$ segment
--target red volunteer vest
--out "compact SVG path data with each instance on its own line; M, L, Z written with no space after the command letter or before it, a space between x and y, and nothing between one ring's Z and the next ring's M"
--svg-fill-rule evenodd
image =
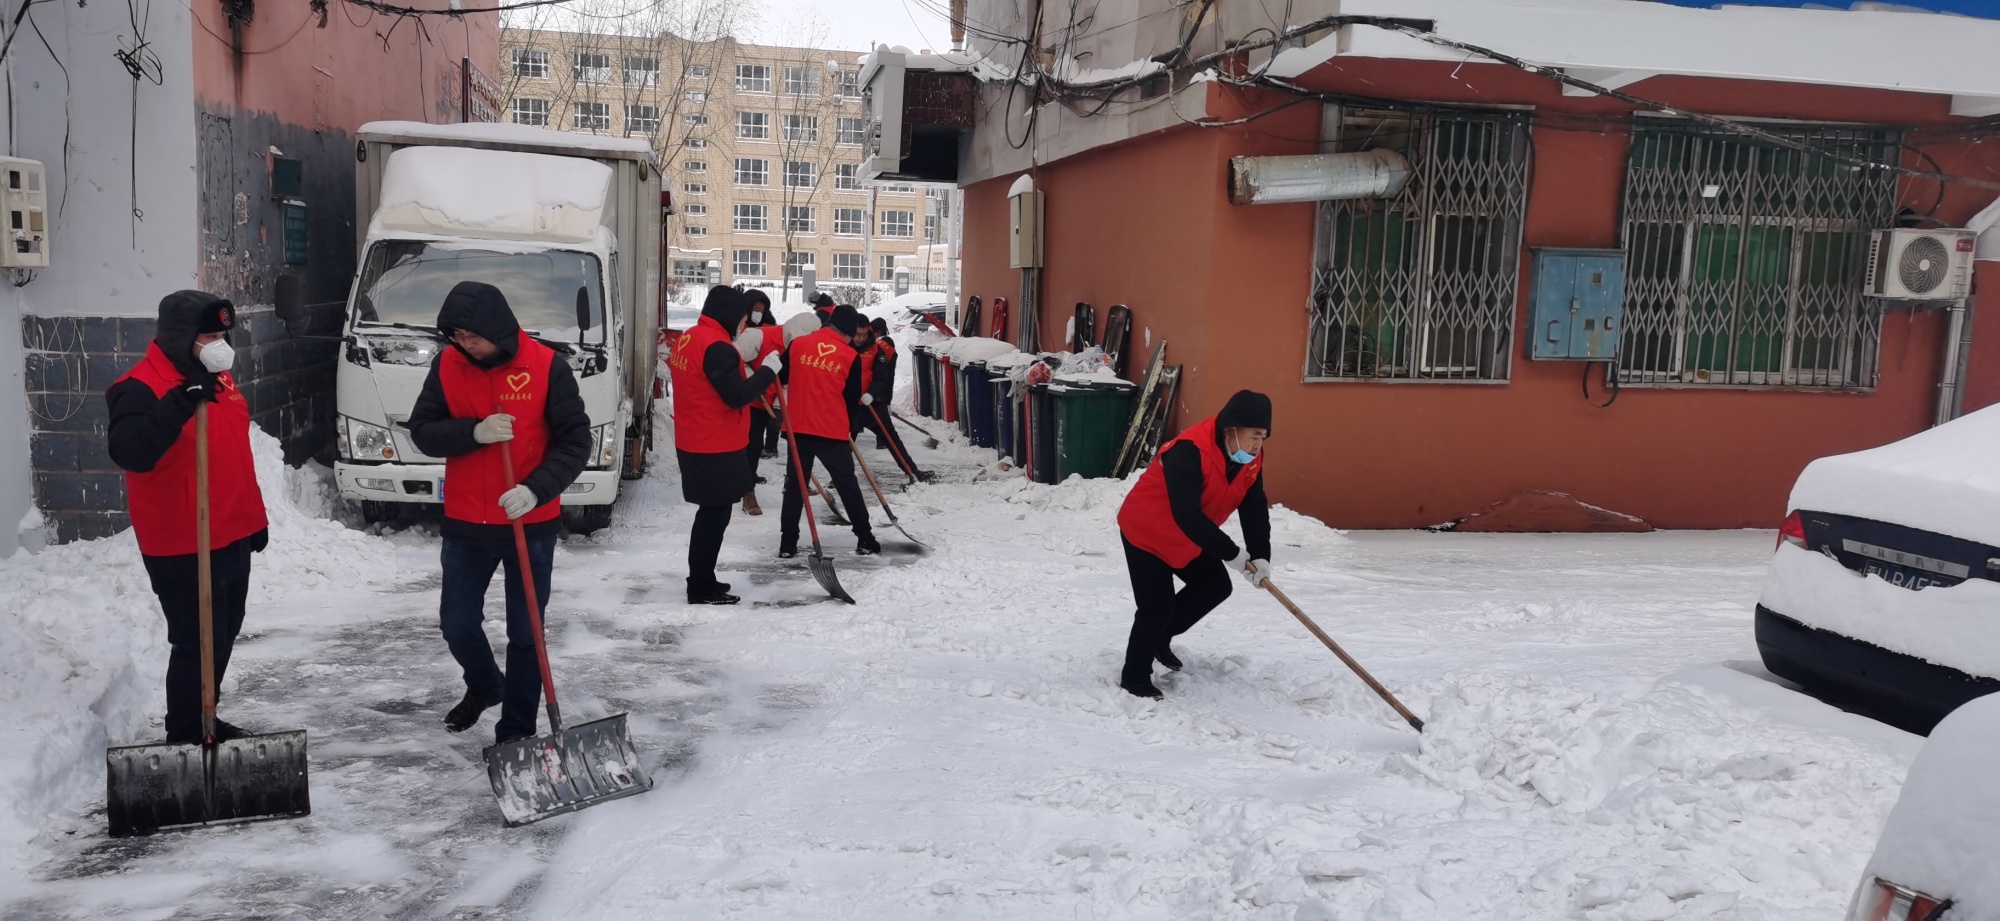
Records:
M446 517L475 524L504 525L510 523L498 499L540 465L548 445L549 431L545 417L551 363L556 356L553 350L523 334L517 336L519 350L507 364L491 369L478 367L457 348L447 348L440 360L439 375L448 409L454 418L483 418L499 410L514 417L513 438L508 443L515 478L506 478L499 444L485 445L467 454L447 459L444 497ZM524 525L552 520L560 514L560 495L519 518Z
M1176 569L1185 568L1201 554L1199 546L1187 537L1173 518L1162 465L1156 462L1149 465L1122 505L1117 519L1124 537L1135 546L1154 555ZM1202 512L1219 526L1233 513L1261 474L1262 455L1242 467L1233 481L1228 479L1224 453L1215 438L1215 418L1210 418L1190 427L1160 449L1156 459L1180 442L1190 442L1198 448L1203 471Z
M790 360L787 411L795 433L845 440L849 437L849 417L845 394L846 381L858 354L835 327L826 327L793 341L789 349Z
M880 342L873 343L867 348L859 352L857 360L861 362L860 382L863 393L869 392L874 381L875 367L880 354Z
M249 437L250 419L246 402L229 373L221 373L219 399L207 410L210 475L210 549L222 548L268 527L268 520L255 475ZM142 554L153 557L196 554L195 453L196 422L191 418L181 431L180 437L148 473L125 472L128 511ZM137 379L151 388L157 398L164 398L186 378L155 342L150 344L144 359L114 383Z
M762 334L759 351L756 357L756 365L761 366L764 360L771 355L783 353L784 347L782 326L771 324L758 327ZM780 398L780 386L775 379L765 394L765 402L774 408Z
M721 343L735 351L729 334L716 320L703 315L695 327L678 338L670 354L669 363L674 399L675 446L686 453L715 454L742 451L748 447L748 408L731 408L725 403L704 371L704 358L711 346ZM743 368L739 357L736 372L741 375Z

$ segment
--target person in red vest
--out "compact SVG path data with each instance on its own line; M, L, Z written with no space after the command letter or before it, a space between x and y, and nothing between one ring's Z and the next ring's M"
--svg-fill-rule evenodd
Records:
M829 294L822 292L815 296L812 303L813 309L819 320L822 327L830 325L832 315L837 306L834 298Z
M572 370L562 353L523 334L503 292L487 283L459 282L445 299L435 324L452 345L435 359L406 425L417 450L445 460L440 626L450 652L461 668L467 691L443 719L448 730L459 733L475 724L485 709L501 704L495 739L502 744L535 734L541 679L511 523L523 523L540 609L547 611L553 552L560 528L560 496L584 469L591 447L590 421ZM482 625L484 600L496 566L504 567L508 639L504 672L496 664ZM516 479L505 478L500 443L508 443Z
M210 480L211 615L215 682L220 686L243 622L253 553L264 550L268 541L268 520L254 471L247 403L229 372L235 358L227 339L235 314L230 301L209 293L183 289L167 296L159 304L155 336L142 360L105 390L108 407L107 452L124 471L128 511L149 579L165 617L170 648L165 684L167 742L202 742L195 436L193 419L199 406L207 403ZM216 742L239 738L248 732L219 718L214 723Z
M691 530L688 554L687 599L690 604L736 604L740 599L715 577L715 567L733 509L752 489L754 473L746 459L750 446L750 404L762 397L775 379L781 360L771 353L754 372L749 371L733 340L745 328L750 300L734 288L716 285L708 292L698 324L678 338L668 359L674 401L675 443L684 499L698 507Z
M1268 505L1261 479L1263 446L1271 428L1272 406L1267 395L1245 390L1235 393L1216 416L1189 427L1164 446L1123 502L1118 517L1136 608L1120 685L1134 695L1155 699L1163 695L1151 681L1154 660L1175 671L1184 664L1169 648L1169 640L1187 631L1232 594L1227 568L1245 553L1219 526L1233 513L1238 515L1249 558L1242 571L1253 586L1261 586L1269 574L1271 549ZM1172 585L1176 577L1185 585L1178 593Z
M803 474L788 463L781 514L780 558L796 557L804 498L800 491L800 478L811 475L815 461L824 466L851 522L857 540L856 553L864 555L880 553L855 474L849 439L861 396L861 370L855 346L861 340L861 316L852 306L842 305L832 310L827 327L792 340L786 351L780 378L787 386L785 412L797 445L797 456L792 463L803 463Z
M900 438L891 417L895 374L898 357L885 320L877 317L868 324L868 345L860 351L863 381L862 409L857 416L856 434L865 429L875 433L877 450L887 447L892 450L892 456L907 475L919 480L931 480L929 474L917 468L904 441Z
M755 494L755 485L766 482L758 472L760 457L776 457L778 425L773 409L779 401L778 385L774 378L768 390L748 406L749 443L745 453L752 477L752 485L742 496L742 508L747 515L761 515L762 511ZM745 362L752 367L762 367L766 361L782 352L784 344L780 328L771 317L769 296L759 289L749 289L743 293L747 300L748 318L739 339L739 348Z

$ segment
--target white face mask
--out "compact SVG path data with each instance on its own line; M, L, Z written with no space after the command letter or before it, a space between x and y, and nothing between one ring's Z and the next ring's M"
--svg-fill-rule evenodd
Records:
M752 322L760 325L763 321L763 317L764 315L762 311L753 311L751 314Z
M211 373L219 373L229 370L234 364L234 350L225 339L210 342L200 347L198 357L203 367Z

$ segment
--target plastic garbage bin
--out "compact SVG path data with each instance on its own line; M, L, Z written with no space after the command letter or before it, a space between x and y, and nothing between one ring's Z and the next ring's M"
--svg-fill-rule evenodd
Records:
M962 366L962 391L965 403L964 419L969 442L976 447L990 448L994 446L996 437L991 375L985 361L971 361Z
M939 418L948 423L959 423L961 402L956 369L948 357L938 356L939 369L938 373L940 384L940 413Z
M1015 449L1016 440L1014 428L1017 416L1013 396L1015 382L1005 370L991 374L989 387L991 391L993 410L994 443L998 456L1003 459L1014 460L1017 456Z
M1053 405L1055 454L1055 483L1073 474L1079 474L1087 478L1107 477L1112 474L1120 444L1129 421L1136 388L1123 380L1107 379L1090 381L1058 380L1049 384Z
M1023 451L1028 461L1032 482L1050 484L1058 482L1056 475L1057 463L1053 397L1047 384L1028 384L1028 397L1024 407L1027 412L1024 428L1027 443Z

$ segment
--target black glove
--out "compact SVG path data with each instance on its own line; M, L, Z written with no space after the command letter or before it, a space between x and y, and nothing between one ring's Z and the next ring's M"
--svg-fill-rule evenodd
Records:
M219 399L220 386L218 377L214 374L189 375L173 391L178 399L191 411L202 402L215 402Z
M253 553L258 552L262 552L267 548L269 541L269 531L267 527L249 536L250 548Z

